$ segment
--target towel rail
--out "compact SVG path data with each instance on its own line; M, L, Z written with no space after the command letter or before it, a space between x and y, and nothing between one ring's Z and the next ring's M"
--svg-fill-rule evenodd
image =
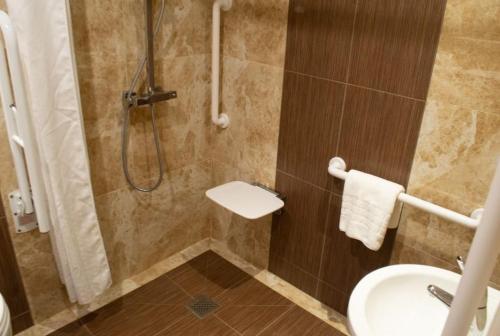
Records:
M478 215L481 213L480 209L476 210L471 217L466 216L435 204L410 195L402 192L398 197L398 200L424 211L428 212L442 218L462 225L473 229L477 228L479 221ZM330 175L340 179L345 180L347 176L346 165L343 159L339 157L332 158L329 164L328 171Z

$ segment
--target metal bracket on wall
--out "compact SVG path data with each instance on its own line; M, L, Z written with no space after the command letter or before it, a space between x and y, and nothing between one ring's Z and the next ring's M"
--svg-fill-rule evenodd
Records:
M22 233L31 231L38 228L38 224L35 212L29 214L25 213L24 203L19 190L16 190L8 194L11 212L13 216L15 228L17 233Z
M253 185L263 189L271 193L284 202L286 202L286 196L281 194L275 190L271 189L271 188L264 185L258 182L252 182L254 183L250 183ZM285 208L282 208L272 213L276 215L280 215L283 213L283 209Z

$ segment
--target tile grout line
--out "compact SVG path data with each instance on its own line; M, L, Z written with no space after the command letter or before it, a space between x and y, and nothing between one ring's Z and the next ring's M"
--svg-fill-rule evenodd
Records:
M348 61L346 73L346 84L349 82L350 72L352 61L352 55L354 40L356 29L356 22L358 14L359 4L359 0L356 0L355 8L354 11L355 11L352 26L352 33L350 42L349 51Z
M277 317L277 318L262 329L256 336L260 335L266 330L273 325L279 321L284 317L284 315L291 311L296 305L292 303L288 309Z
M350 72L352 63L354 39L356 30L356 22L358 14L359 0L356 0L354 11L354 16L351 31L351 36L350 40L348 62L346 71L342 104L339 122L338 132L336 141L335 156L339 155L341 137L343 132L342 127L344 119L345 110ZM326 242L327 237L326 233L330 217L330 211L333 197L332 193L334 192L337 181L334 180L332 185L331 192L329 195L328 206L322 234L323 235L318 273L315 278L316 282L316 287L314 291L316 299L319 296L320 286L322 282L320 278L323 267ZM329 144L333 141L334 134L332 133Z
M342 125L344 117L345 105L346 104L347 92L349 80L353 54L352 55L356 25L356 21L358 13L359 0L356 0L354 16L352 25L351 30L351 37L350 41L349 50L348 62L346 71L345 84L344 88L342 105L340 118L339 123L339 131L337 136L337 140L335 152L335 155L339 155L340 143L342 132ZM333 133L331 136L333 137ZM331 138L330 141L331 144Z
M169 328L173 326L184 319L188 317L189 317L189 313L187 311L185 315L178 318L173 321L168 325L164 328L153 334L150 336L154 336L158 335Z
M189 298L194 299L194 297L189 293L181 286L174 280L168 275L168 272L165 274L167 277L174 285L175 286L187 295Z
M233 307L267 307L265 308L274 307L289 307L290 305L294 305L293 302L290 304L275 304L277 305L270 304L266 305L258 304L231 304L228 306ZM268 288L270 287L265 286ZM256 281L258 281L257 279Z
M301 267L302 266L296 265L296 264L289 261L280 255L278 255L278 257L287 263L293 266L301 271L314 278L317 280L321 280L319 279L317 279L317 277L313 275L313 274L306 270Z
M225 289L213 297L213 299L215 299L219 298L230 290L234 288L245 281L249 280L254 278L252 277L245 272L248 276L248 278L245 278L241 279L233 284L228 288ZM238 266L232 265L236 267ZM242 272L244 272L243 270Z
M408 96L387 91L379 89L369 87L357 84L349 83L337 80L319 76L309 74L295 71L291 70L285 70L285 72L301 76L335 83L340 85L344 85L349 87L353 87L375 92L385 94L396 97L407 99L413 101L421 102L425 102L425 99L416 98Z
M327 236L326 233L330 217L330 210L333 197L333 196L330 192L328 203L328 207L324 224L323 233L322 232L323 237L320 256L320 260L318 272L316 279L315 297L319 297L320 280L321 281L320 277L322 272L323 266L325 249Z
M238 335L244 335L239 332L239 331L235 329L230 325L216 315L216 313L215 313L211 316L213 316L220 322L229 328L233 331Z
M332 192L332 191L325 188L319 186L300 177L287 172L279 168L277 168L277 171L285 175L298 181L308 185L322 191L327 192ZM325 171L327 171L327 168L329 167L325 167Z

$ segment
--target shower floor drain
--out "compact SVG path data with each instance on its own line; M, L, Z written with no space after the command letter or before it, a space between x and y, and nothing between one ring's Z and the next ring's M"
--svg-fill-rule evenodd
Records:
M193 301L192 301L186 306L190 311L200 319L202 319L213 312L220 306L208 297L204 295L200 295L195 297Z

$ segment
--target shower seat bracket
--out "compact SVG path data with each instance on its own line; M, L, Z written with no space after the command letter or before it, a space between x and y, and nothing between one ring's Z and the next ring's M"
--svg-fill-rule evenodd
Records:
M276 197L283 201L284 203L286 200L286 196L271 188L266 186L259 182L253 182L252 185L263 189L271 193ZM276 215L281 215L283 212L283 208L281 208L272 213Z
M26 213L24 203L19 190L16 190L8 194L11 212L14 220L15 229L17 233L23 233L31 231L38 228L38 224L35 212L30 213Z

